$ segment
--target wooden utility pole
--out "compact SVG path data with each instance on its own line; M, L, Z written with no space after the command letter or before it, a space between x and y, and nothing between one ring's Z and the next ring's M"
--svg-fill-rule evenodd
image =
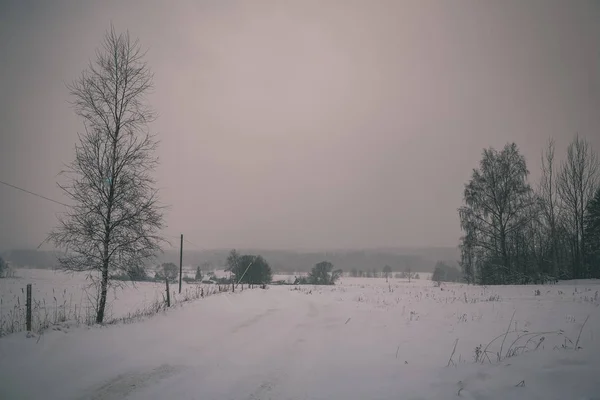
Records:
M31 331L32 329L32 284L27 284L26 289L26 327L27 331Z
M182 261L183 243L183 234L181 234L180 245L180 262L179 281L179 294L181 294L182 288Z
M167 307L170 307L170 293L169 286L168 277L165 278L166 284L166 297Z

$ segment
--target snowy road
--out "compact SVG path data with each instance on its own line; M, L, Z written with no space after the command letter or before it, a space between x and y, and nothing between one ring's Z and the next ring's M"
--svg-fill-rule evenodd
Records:
M328 362L323 356L330 354L340 328L347 319L343 316L336 318L327 317L327 310L331 305L322 304L318 306L306 294L289 292L286 296L276 295L274 290L256 290L234 295L215 296L170 312L168 316L159 316L138 324L65 333L53 332L43 337L36 346L22 342L24 353L29 353L32 359L43 359L47 365L30 364L29 356L11 360L12 368L2 376L3 384L0 393L8 387L9 391L3 398L88 399L119 399L125 397L133 399L221 399L257 399L280 398L286 393L293 393L296 398L308 398L303 393L310 381L330 378L318 374ZM0 349L5 350L6 342L0 342Z
M445 368L455 336L466 340L467 332L472 336L483 331L472 325L464 331L440 317L418 319L423 310L409 315L401 305L392 309L372 306L366 302L354 301L355 293L340 288L324 293L307 293L274 286L268 290L255 290L216 296L192 303L140 323L92 329L79 328L66 332L56 331L45 334L39 341L16 335L0 339L0 399L233 399L240 400L295 399L438 399L457 398L458 390L462 387L460 398L470 399L531 398L557 399L561 398L582 399L585 394L598 393L600 385L595 383L594 367L598 367L597 353L548 351L525 354L499 366L462 363L456 368ZM525 379L526 387L514 386ZM495 325L488 332L497 332Z

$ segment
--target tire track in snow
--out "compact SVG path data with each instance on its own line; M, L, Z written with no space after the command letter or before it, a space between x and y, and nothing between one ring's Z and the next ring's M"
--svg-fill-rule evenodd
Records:
M288 399L290 391L298 395L294 399L306 397L304 383L314 366L314 356L321 347L320 340L321 336L314 331L325 324L327 319L321 312L321 305L303 297L285 297L284 301L273 295L250 315L223 329L218 337L203 339L209 341L188 354L194 359L175 361L176 366L184 363L188 366L185 371L162 374L156 370L135 372L119 376L107 382L86 397L94 400L125 398L137 399L164 398L189 398L198 395L202 398L215 398L246 400ZM181 346L193 349L193 335L186 334ZM251 368L257 363L263 367L259 369Z
M308 359L314 358L314 347L319 348L320 344L310 333L324 324L325 320L321 314L320 306L311 300L303 298L298 302L293 302L294 306L288 310L294 317L290 319L278 319L277 335L271 338L270 342L265 342L266 350L265 356L268 360L262 360L264 365L268 365L260 384L244 396L244 400L272 400L289 399L290 391L294 393L293 399L298 400L307 398L306 389L302 383L307 373L314 364L311 362L307 364L303 355L308 351Z
M309 308L308 317L313 318L318 316L319 315L319 311L317 307L314 303L313 301L309 301Z
M277 383L277 380L270 381L264 381L248 398L248 400L270 400L275 398L270 395L273 389Z
M92 393L86 395L81 399L100 400L123 399L137 390L158 382L174 375L180 371L182 367L176 367L168 364L164 364L156 368L148 370L142 370L118 375L114 378L107 381L95 389L92 389Z
M247 328L251 326L256 324L265 318L278 311L280 310L273 308L271 308L247 320L241 324L235 327L231 330L231 333L234 334L245 328Z

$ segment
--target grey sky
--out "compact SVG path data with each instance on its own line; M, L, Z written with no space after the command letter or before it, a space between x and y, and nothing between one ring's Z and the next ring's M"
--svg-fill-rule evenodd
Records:
M82 125L70 107L65 83L79 77L112 20L117 30L127 29L149 49L147 59L155 75L155 90L150 100L160 116L151 128L159 134L161 166L157 172L162 200L172 206L167 216L169 234L183 233L201 247L324 248L457 245L460 233L456 210L461 204L463 185L478 162L483 148L516 141L526 156L534 180L539 176L539 155L547 139L554 136L560 157L576 131L600 150L600 3L596 1L422 1L208 1L78 1L0 2L0 122L0 179L60 200L65 200L56 184L62 163L72 160L76 134ZM38 246L54 223L62 207L0 185L0 249Z

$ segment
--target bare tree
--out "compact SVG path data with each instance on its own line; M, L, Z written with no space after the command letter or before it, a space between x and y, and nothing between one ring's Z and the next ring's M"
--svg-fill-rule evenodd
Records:
M600 166L597 156L587 141L576 136L567 151L567 157L558 176L558 192L564 208L566 225L571 236L573 253L572 268L572 278L583 277L584 271L585 249L585 226L584 221L586 209L598 186L599 180Z
M383 272L385 276L386 280L386 282L388 282L389 276L392 271L390 266L388 265L387 265L383 268Z
M559 202L556 185L556 172L554 168L554 151L555 149L554 140L550 139L548 143L548 147L542 155L541 162L542 175L539 187L539 194L542 213L547 224L549 231L552 261L552 273L554 277L558 277L558 250L559 244L557 228L557 216L559 209Z
M587 262L590 269L590 275L594 278L600 278L600 188L598 188L593 199L589 203L586 213L585 227L586 233L586 248Z
M112 281L109 274L115 271L126 271L133 266L141 265L157 253L163 240L158 233L163 226L163 207L158 205L155 181L151 174L159 160L153 155L158 143L148 129L148 124L155 119L155 113L146 105L146 96L152 88L153 77L144 60L145 53L137 40L131 41L129 33L117 34L112 25L96 55L96 59L69 88L76 114L84 120L84 133L79 134L79 142L75 147L75 158L63 172L68 178L68 185L59 185L74 204L67 212L59 216L59 224L48 237L58 247L66 250L59 262L63 269L71 271L86 271L97 285L96 323L103 323L108 289Z

